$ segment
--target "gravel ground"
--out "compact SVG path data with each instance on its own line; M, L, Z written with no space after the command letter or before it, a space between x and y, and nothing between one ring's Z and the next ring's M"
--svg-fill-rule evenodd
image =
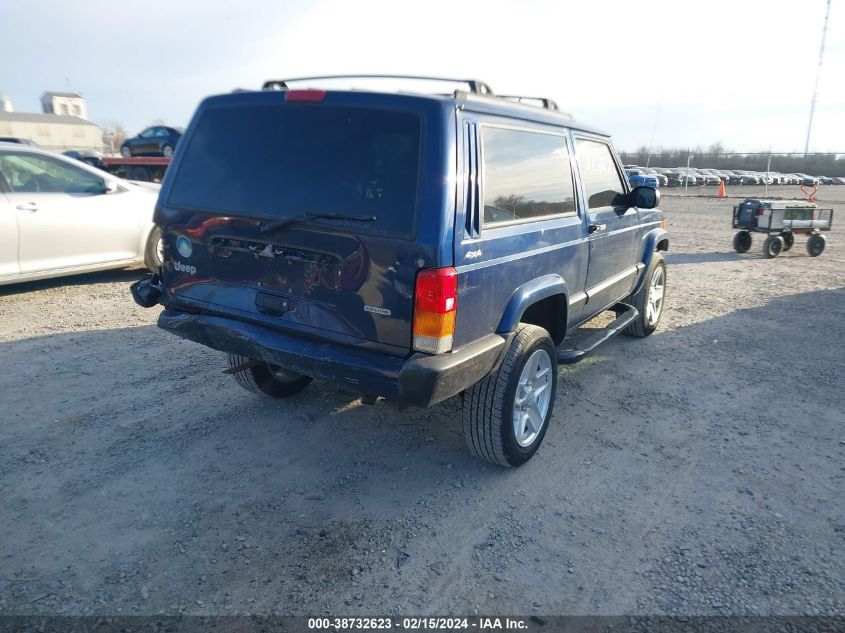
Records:
M759 239L748 255L731 252L730 201L669 195L663 199L672 230L667 311L658 332L646 340L619 337L582 364L561 370L557 409L542 449L528 465L506 471L475 460L464 449L457 398L427 410L404 410L383 401L372 407L333 387L316 383L290 401L276 402L249 395L223 374L223 355L156 330L157 311L135 307L126 289L139 271L122 271L0 288L0 416L0 614L474 614L844 614L845 562L843 365L845 305L845 215L829 236L828 249L816 260L805 255L803 238L778 260L763 259ZM845 213L845 186L821 195Z

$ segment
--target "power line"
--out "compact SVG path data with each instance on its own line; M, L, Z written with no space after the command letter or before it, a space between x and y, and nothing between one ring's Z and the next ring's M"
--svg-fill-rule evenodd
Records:
M810 110L805 147L804 154L808 153L814 114L817 97L819 80L824 55L826 35L830 10L831 0L827 0L826 10L820 48L819 60L818 64Z

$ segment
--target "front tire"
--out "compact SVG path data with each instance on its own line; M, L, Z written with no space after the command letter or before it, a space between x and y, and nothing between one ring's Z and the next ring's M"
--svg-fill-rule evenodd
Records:
M286 398L301 392L313 379L309 376L298 374L264 362L242 369L232 374L243 389L253 393L258 393L275 398ZM231 369L248 363L252 360L240 355L228 354L228 362Z
M812 257L816 257L822 254L826 245L826 237L820 234L813 234L808 240L806 246L808 254Z
M131 157L131 151L129 147L125 145L120 147L120 152L121 156L126 157Z
M520 323L500 367L463 393L463 430L470 451L479 458L501 466L518 466L528 461L537 451L545 435L554 405L557 382L557 358L553 341L546 330L538 326Z
M162 156L165 157L172 157L174 153L174 148L173 146L169 144L165 144L162 148Z
M794 235L790 232L785 232L780 234L784 241L784 245L783 250L785 252L791 249L794 244Z
M784 239L779 235L773 235L766 238L763 247L764 253L767 258L774 258L780 255L784 247Z
M623 332L629 336L644 337L651 335L656 329L662 315L665 297L667 276L665 262L661 253L655 251L653 255L645 274L642 286L637 292L629 296L625 302L631 305L638 310L639 314L636 320L629 325Z

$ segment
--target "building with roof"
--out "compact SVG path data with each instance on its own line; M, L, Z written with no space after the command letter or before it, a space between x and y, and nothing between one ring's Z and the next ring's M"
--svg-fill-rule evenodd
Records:
M87 119L87 110L84 97L77 93L69 92L54 92L48 91L41 96L42 112L49 114L77 116L83 119Z
M102 151L104 146L102 130L94 123L85 120L86 110L84 97L75 93L45 92L41 100L44 113L13 112L12 103L7 98L0 112L0 138L7 137L27 139L48 150L60 152L71 149Z

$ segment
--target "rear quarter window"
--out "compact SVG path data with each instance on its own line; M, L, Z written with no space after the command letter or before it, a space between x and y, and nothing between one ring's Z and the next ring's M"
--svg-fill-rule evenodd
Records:
M572 213L576 212L575 199L569 152L565 137L553 134L484 126L482 132L484 207L484 225L488 225Z

